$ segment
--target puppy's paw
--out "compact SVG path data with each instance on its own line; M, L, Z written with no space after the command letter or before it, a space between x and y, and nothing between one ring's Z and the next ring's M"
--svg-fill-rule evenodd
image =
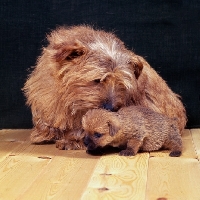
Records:
M181 151L173 151L171 152L170 152L169 156L174 157L179 157L181 155Z
M132 149L126 149L119 152L120 157L121 156L134 156L135 154Z

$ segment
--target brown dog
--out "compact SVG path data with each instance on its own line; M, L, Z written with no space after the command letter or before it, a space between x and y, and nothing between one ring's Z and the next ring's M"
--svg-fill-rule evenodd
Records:
M31 142L36 143L53 142L57 141L57 146L61 149L84 149L83 139L84 135L82 132L81 121L82 117L89 109L100 108L116 111L120 108L132 105L140 105L148 107L160 113L164 113L170 117L177 117L180 131L184 129L186 122L186 116L184 107L179 98L179 96L172 92L165 82L149 65L143 58L126 49L122 41L117 38L114 34L94 29L88 26L77 26L73 27L61 27L54 31L47 37L49 45L43 49L42 55L38 59L37 64L24 86L23 90L27 98L27 105L31 106L34 127L31 136Z
M155 112L148 108L137 106L131 106L122 108L117 112L110 112L106 110L100 109L96 109L90 110L84 115L82 120L83 128L85 131L85 137L84 142L87 147L87 150L91 151L95 150L99 147L111 146L125 148L125 150L120 151L120 155L131 156L136 155L139 150L146 151L153 151L158 150L161 148L170 149L171 151L170 156L176 157L181 155L182 145L181 135L180 135L178 126L175 118L172 119L162 114Z

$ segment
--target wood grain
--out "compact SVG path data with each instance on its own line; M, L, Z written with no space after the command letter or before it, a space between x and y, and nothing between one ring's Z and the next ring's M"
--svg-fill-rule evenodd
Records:
M145 192L147 177L148 162L149 154L147 153L142 153L133 157L126 157L115 155L105 156L100 159L95 170L86 190L82 197L82 200L107 199L145 199Z
M87 159L83 159L83 155L86 155L85 151L62 151L58 150L55 156L51 156L51 160L49 160L48 165L45 166L44 169L34 169L39 173L32 181L32 183L30 179L31 185L21 194L20 194L18 199L23 199L25 200L30 198L35 199L57 199L61 200L74 199L80 199L81 195L87 184L89 179L98 159L90 156L87 157ZM41 155L45 157L44 154Z
M48 164L49 160L43 160L36 157L31 154L31 151L35 148L33 145L27 144L28 145L23 144L23 145L18 146L22 148L17 148L15 152L14 150L12 155L7 157L3 160L0 163L0 199L6 200L8 199L10 200L15 199L29 187L31 183L41 170Z
M200 198L200 192L199 188L200 184L200 165L197 159L189 158L182 158L160 157L154 157L149 159L148 179L147 182L147 192L146 199L151 200L162 198L176 200L196 200Z
M30 136L31 130L29 129L3 129L1 130L0 131L0 141L16 142L21 142L28 141Z

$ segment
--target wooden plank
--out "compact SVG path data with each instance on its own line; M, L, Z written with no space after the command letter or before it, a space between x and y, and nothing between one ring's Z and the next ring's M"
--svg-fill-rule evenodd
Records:
M0 191L0 199L10 200L15 199L29 187L32 182L38 175L43 168L48 164L49 160L43 160L35 158L18 156L19 157L10 157L4 161L1 165L0 167L3 168L4 171L1 170L1 175L0 186L1 184ZM31 195L29 198L30 199Z
M151 157L149 160L149 165L147 185L147 192L146 199L149 200L162 199L183 200L190 199L192 200L199 199L200 195L200 188L199 190L200 182L200 167L199 163L197 159L187 158L182 158L160 157Z
M194 147L199 161L200 159L200 129L191 129L192 136L193 140Z
M146 183L147 179L147 174L149 154L147 153L140 153L133 157L129 157L114 155L103 156L99 161L86 190L83 195L81 199L83 200L114 199L139 199L141 200L145 198Z
M21 145L21 142L1 142L0 140L0 162L6 158L7 157L11 155L13 155L13 149L15 149Z
M114 154L100 157L88 155L85 151L61 151L55 148L55 144L47 145L32 145L29 140L30 130L0 130L0 199L6 200L47 199L74 199L72 200L80 199L84 200L91 199L135 199L144 200L142 199L153 200L163 198L176 200L189 199L199 199L200 195L199 184L200 186L200 165L199 161L200 151L200 129L186 129L182 135L183 141L183 153L181 157L177 158L172 158L168 156L169 151L161 151L149 153L140 153L133 157L125 157Z
M197 158L197 157L193 144L192 137L191 133L189 129L185 129L182 136L183 147L182 152L181 158ZM161 150L163 151L159 150L161 151L150 152L150 157L169 157L169 155L170 151L168 150Z
M7 157L11 155L15 155L17 151L20 151L20 149L23 149L23 143L25 143L26 142L29 146L30 144L29 138L31 129L19 129L15 130L5 129L6 130L2 129L4 130L0 130L0 162L6 158Z
M190 129L186 129L183 131L182 138L183 139L191 139L191 134Z
M36 179L49 163L54 155L56 150L55 145L32 145L29 140L24 142L11 142L11 144L20 143L18 146L10 151L11 153L3 159L1 160L0 165L0 199L17 199L19 195L28 189L32 183ZM3 143L5 142L0 142Z
M29 140L30 135L31 131L31 129L14 129L16 130L12 129L4 129L0 130L0 141L8 141L12 142L16 141L14 142L19 141L17 142L21 141L25 141Z
M0 162L4 159L9 156L29 155L29 153L31 157L32 155L30 148L34 150L36 154L39 149L40 151L40 147L41 147L44 154L50 153L55 151L56 149L54 144L44 145L37 145L31 144L30 139L29 141L30 130L4 130L0 131ZM52 154L54 155L56 153Z
M31 184L29 188L20 195L18 199L22 200L33 199L37 200L40 199L53 199L66 200L68 199L79 200L83 192L86 187L92 173L94 169L99 158L93 156L87 155L85 151L62 151L58 150L56 156L52 158L50 163L46 167L37 177Z
M0 162L0 199L7 199L11 200L13 199L17 199L18 196L26 190L38 175L50 161L49 159L41 159L32 155L31 151L36 147L33 145L27 144L23 144L19 146L21 149L18 148L12 156L9 156L5 158L2 162Z
M46 199L50 198L57 199L80 199L84 189L86 187L92 172L95 167L99 157L90 156L84 151L62 151L55 148L55 145L31 145L29 141L22 144L12 151L12 155L5 158L0 164L0 199L25 199Z
M195 149L193 144L193 140L191 132L189 129L186 129L185 132L185 137L183 134L183 148L181 158L192 158L196 159L197 157L197 153L196 155Z
M0 185L4 185L0 189L0 199L31 199L46 199L50 198L59 199L80 199L84 189L86 187L92 172L96 165L98 158L87 154L85 151L63 151L56 149L55 144L47 145L31 145L29 139L29 134L27 134L27 130L3 130L0 134L2 146L2 159L0 163ZM12 144L11 149L6 148L6 144ZM76 190L73 189L77 186Z

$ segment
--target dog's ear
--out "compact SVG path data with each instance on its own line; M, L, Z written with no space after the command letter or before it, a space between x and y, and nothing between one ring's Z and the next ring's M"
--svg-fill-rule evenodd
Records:
M134 56L131 60L130 62L131 62L134 68L134 72L136 79L138 79L141 73L143 68L143 64L141 60L140 60L138 56Z
M106 123L108 123L109 131L110 136L114 136L120 129L120 126L118 122L116 121L111 121L111 120Z
M67 61L71 61L85 54L86 50L86 48L80 42L76 40L77 41L69 42L71 43L67 42L63 43L64 44L57 45L53 47L56 51L56 53L54 55L55 60L58 62L65 60Z

